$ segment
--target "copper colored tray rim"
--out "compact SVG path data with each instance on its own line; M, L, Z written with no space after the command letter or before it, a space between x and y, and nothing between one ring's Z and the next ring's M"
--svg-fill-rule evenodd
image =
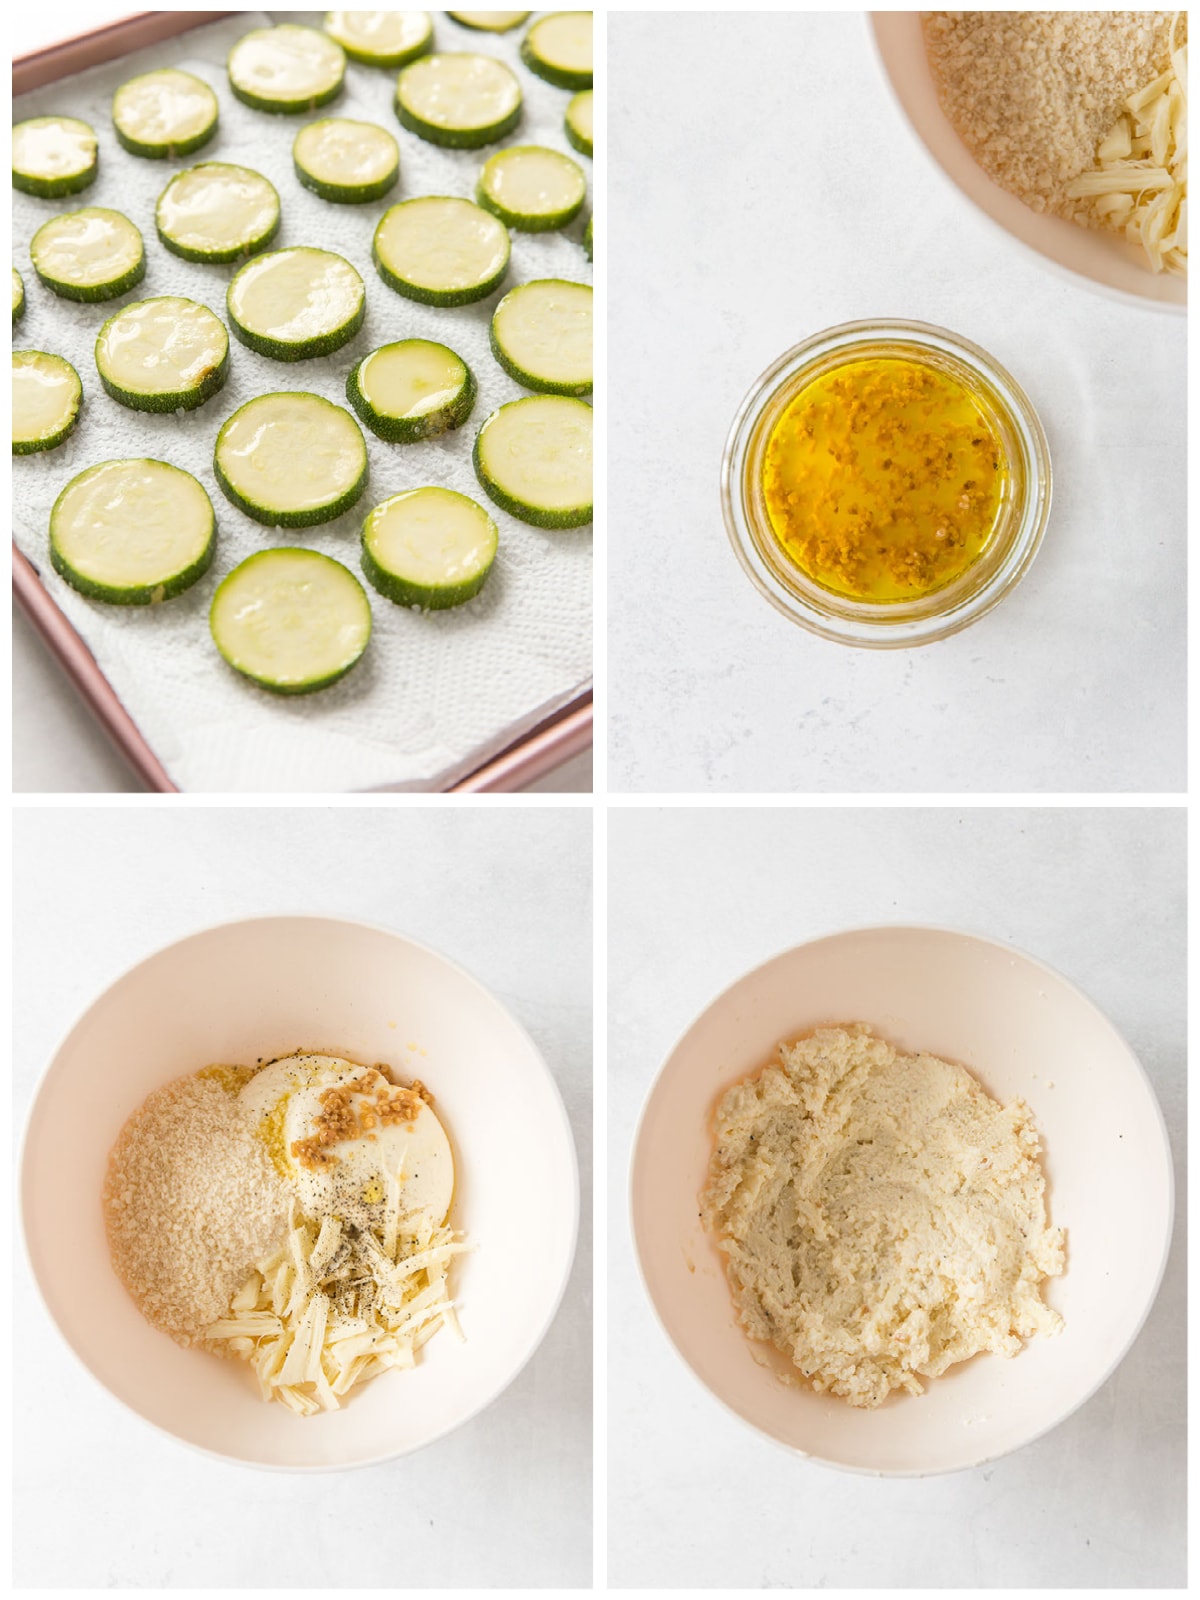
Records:
M174 793L179 791L80 636L42 584L36 568L13 543L13 592L29 619L68 678L139 779L153 792ZM140 13L13 60L12 93L16 96L235 13L212 11ZM447 792L510 792L548 774L563 762L589 748L593 739L592 692L587 688L565 706L447 788Z

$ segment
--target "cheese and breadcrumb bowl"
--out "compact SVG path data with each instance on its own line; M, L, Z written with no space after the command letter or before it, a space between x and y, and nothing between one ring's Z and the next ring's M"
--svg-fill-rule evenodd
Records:
M733 984L688 1030L664 1065L647 1101L635 1145L631 1192L635 1246L650 1300L678 1353L717 1398L760 1432L821 1463L874 1474L919 1475L974 1466L1017 1448L1063 1420L1105 1380L1132 1342L1157 1293L1171 1232L1173 1178L1161 1115L1140 1065L1102 1013L1064 978L1014 949L972 936L933 928L876 928L832 936L787 952ZM840 1221L796 1273L823 1304L807 1345L778 1309L794 1301L778 1273L794 1268L796 1252L753 1227L773 1214L755 1187L771 1181L776 1158L742 1164L751 1134L778 1140L790 1163L796 1098L831 1107L824 1135L842 1160L842 1178L787 1202L810 1213L784 1217L783 1242L793 1246L849 1193L862 1231L860 1259ZM895 1177L895 1154L869 1148L892 1137L931 1175L902 1201L911 1214L897 1222L898 1191L872 1220L867 1194L879 1155ZM864 1114L873 1127L839 1140L863 1106L860 1092L837 1098L846 1073L877 1077L882 1100ZM877 1304L863 1308L839 1300L839 1276L861 1282L872 1259L881 1271ZM943 1316L994 1244L993 1280L979 1303ZM926 1101L912 1117L895 1097L896 1077L923 1058ZM993 1215L977 1208L984 1157L1008 1166ZM940 1218L931 1252L922 1236L921 1207L960 1204L958 1235ZM730 1282L730 1233L748 1241L759 1266ZM929 1132L938 1107L956 1103L966 1124ZM748 1189L728 1180L738 1167L755 1174ZM844 1026L851 1021L869 1023L869 1035Z
M290 1470L329 1470L381 1461L419 1448L467 1421L501 1394L538 1347L556 1312L573 1260L578 1211L577 1167L569 1125L549 1067L504 1005L451 961L398 934L332 918L262 918L214 928L168 947L125 974L83 1014L51 1061L30 1114L22 1161L22 1212L29 1258L45 1304L75 1354L112 1395L156 1426L203 1451L249 1465ZM392 1131L363 1117L362 1106L387 1102L406 1147L424 1122L430 1133L413 1147L429 1186L421 1193L434 1246L453 1238L469 1248L439 1254L446 1281L432 1283L436 1327L446 1304L450 1328L362 1383L348 1364L336 1407L263 1404L262 1385L281 1375L240 1348L216 1360L212 1344L248 1339L244 1325L287 1319L288 1250L337 1279L337 1254L347 1243L310 1227L302 1240L273 1233L280 1173L273 1158L297 1145L310 1162L292 1159L302 1210L338 1213L347 1229L387 1219L387 1199L336 1143L337 1166L296 1137L317 1106L340 1114L354 1097L367 1135ZM262 1112L279 1111L278 1149L254 1136L254 1204L246 1215L237 1196L212 1192L205 1200L226 1247L210 1298L194 1283L150 1306L157 1327L139 1310L110 1257L101 1197L120 1132L150 1097L171 1095L185 1147L225 1138L241 1161L250 1156L222 1109L232 1090L248 1093L257 1078ZM363 1214L351 1216L342 1192L327 1206L320 1191L336 1174L355 1183ZM136 1260L139 1292L162 1290L151 1256ZM335 1304L346 1284L326 1283L329 1314L361 1315L364 1307ZM304 1330L294 1366L318 1343L316 1327ZM312 1397L311 1370L296 1370L300 1397ZM387 1063L390 1083L374 1082L369 1063ZM263 1270L246 1279L245 1262L255 1256ZM229 1067L196 1077L215 1062Z

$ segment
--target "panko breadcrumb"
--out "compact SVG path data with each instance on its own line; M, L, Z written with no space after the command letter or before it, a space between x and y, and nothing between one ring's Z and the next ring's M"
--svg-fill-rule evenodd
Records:
M932 1377L984 1350L1012 1357L1030 1335L1057 1333L1062 1318L1041 1299L1042 1281L1064 1270L1064 1231L1048 1226L1039 1140L1028 1108L1020 1099L1003 1107L963 1068L930 1055L903 1055L862 1025L828 1029L779 1050L779 1061L725 1093L716 1111L716 1147L701 1202L704 1225L719 1236L737 1312L747 1333L782 1350L816 1391L839 1395L858 1407L877 1407L894 1390L923 1393L922 1377Z
M1045 12L921 12L926 49L943 111L985 174L1032 209L1088 222L1088 202L1068 196L1069 183L1094 166L1097 145L1110 131L1127 99L1169 66L1172 12L1068 11Z
M104 1214L114 1269L147 1320L185 1346L225 1312L234 1293L241 1288L254 1261L270 1253L283 1240L289 1220L290 1196L235 1094L243 1075L208 1071L179 1079L152 1093L124 1125L111 1153L103 1193Z

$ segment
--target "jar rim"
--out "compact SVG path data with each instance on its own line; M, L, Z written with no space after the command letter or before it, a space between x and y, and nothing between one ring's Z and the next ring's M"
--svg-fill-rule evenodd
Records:
M950 330L924 322L891 318L862 320L836 325L814 334L777 357L748 390L733 419L722 458L721 493L726 529L735 554L750 581L778 611L800 626L831 641L870 648L912 647L946 637L982 617L1008 594L1033 563L1049 517L1052 483L1049 447L1039 416L1021 386L986 350ZM986 568L975 562L957 581L913 602L853 602L818 587L782 558L771 559L778 542L747 500L746 477L760 423L784 389L786 405L812 367L863 348L883 355L887 346L922 350L964 368L981 381L1011 427L1013 444L1019 453L1018 492L1012 508L1013 525L1000 552Z

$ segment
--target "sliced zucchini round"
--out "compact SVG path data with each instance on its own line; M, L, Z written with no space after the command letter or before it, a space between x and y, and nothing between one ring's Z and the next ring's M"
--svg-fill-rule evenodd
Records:
M452 11L447 14L461 25L474 30L499 33L508 31L524 23L530 15L529 11Z
M203 147L217 131L219 109L216 95L206 82L190 73L169 67L137 76L119 87L112 100L112 117L118 141L127 152L150 159L172 158L187 155Z
M210 611L210 631L219 652L230 666L259 685L278 693L301 694L327 687L348 672L363 655L371 635L371 610L365 591L353 574L335 560L310 549L282 547L258 552L240 563L218 586Z
M279 392L256 397L235 411L219 430L214 453L214 472L220 487L233 504L262 525L296 528L318 525L334 519L355 504L365 488L368 471L366 445L359 426L347 411L316 395L303 392Z
M466 199L440 196L426 196L395 204L382 218L373 237L373 257L380 276L392 289L412 300L436 306L460 306L485 298L498 288L508 269L511 245L507 230L498 219Z
M362 533L362 571L376 590L397 604L426 610L445 609L465 603L480 591L490 573L498 547L498 529L483 507L462 494L440 487L423 487L399 492L369 512Z
M15 188L40 197L55 198L83 191L95 181L98 169L98 143L93 127L79 119L56 116L41 116L18 123L12 128L12 183Z
M216 527L212 505L202 485L186 471L157 460L133 459L104 462L81 473L59 495L50 516L50 548L53 567L69 583L88 597L114 604L143 605L171 598L193 585L208 569L214 556Z
M340 44L347 56L366 65L394 69L404 66L428 52L432 48L433 26L430 14L420 11L366 12L333 11L325 13L324 30Z
M564 122L566 136L571 145L589 158L593 156L593 89L585 89L574 95L567 107Z
M18 270L14 267L12 271L12 319L14 326L23 315L25 310L25 294L23 280Z
M342 118L329 118L307 125L297 136L293 146L293 161L299 183L323 199L336 203L362 203L380 198L393 188L399 178L399 147L391 134L374 124Z
M445 345L422 339L408 339L374 350L351 371L347 381L346 396L362 421L379 437L392 442L412 443L461 427L472 410L476 394L475 378L466 363Z
M135 286L145 275L145 260L142 237L135 225L119 212L91 206L75 212L62 213L48 221L35 234L31 243L31 258L38 277L58 296L75 301L96 302L117 297Z
M505 404L489 416L476 436L473 457L477 477L487 494L499 506L524 522L543 528L565 528L583 525L592 521L592 409L582 401L573 398L536 395Z
M12 356L12 451L14 455L35 453L51 449L64 441L75 427L82 398L82 386L77 372L63 357L35 351L13 351Z
M96 366L104 389L115 400L131 409L152 412L172 412L196 409L224 386L229 366L229 339L223 323L207 307L182 297L160 297L137 302L122 309L103 325L95 345Z
M559 229L569 223L579 212L586 196L586 182L583 172L571 158L552 149L538 146L514 146L496 153L485 163L477 184L477 201L496 215L511 229L529 232L541 232Z
M557 279L536 280L510 290L497 307L491 323L491 347L500 366L521 385L544 393L577 396L590 394L593 385L592 288L588 285Z
M594 215L589 218L585 228L582 242L585 253L589 262L593 260L593 244L594 238L593 231Z
M241 38L230 52L226 66L233 95L252 108L278 114L299 113L312 110L333 100L342 91L346 56L340 44L318 30L292 23L253 30Z
M592 13L585 11L551 13L539 19L529 29L522 42L521 55L526 65L537 75L557 87L574 90L592 87L593 80L593 44Z
M466 53L430 54L402 70L397 80L395 105L400 124L426 141L453 148L477 148L501 139L516 127L522 112L522 92L513 71L493 57Z
M339 254L308 247L294 247L257 256L240 269L228 286L227 305L233 331L247 347L277 360L294 361L329 354L351 340L363 322L365 313L365 287L355 268Z
M210 162L184 170L173 177L160 196L156 209L156 226L160 240L169 251L183 259L203 263L227 263L258 252L270 242L280 226L280 203L278 193L270 182L259 173L238 165Z

